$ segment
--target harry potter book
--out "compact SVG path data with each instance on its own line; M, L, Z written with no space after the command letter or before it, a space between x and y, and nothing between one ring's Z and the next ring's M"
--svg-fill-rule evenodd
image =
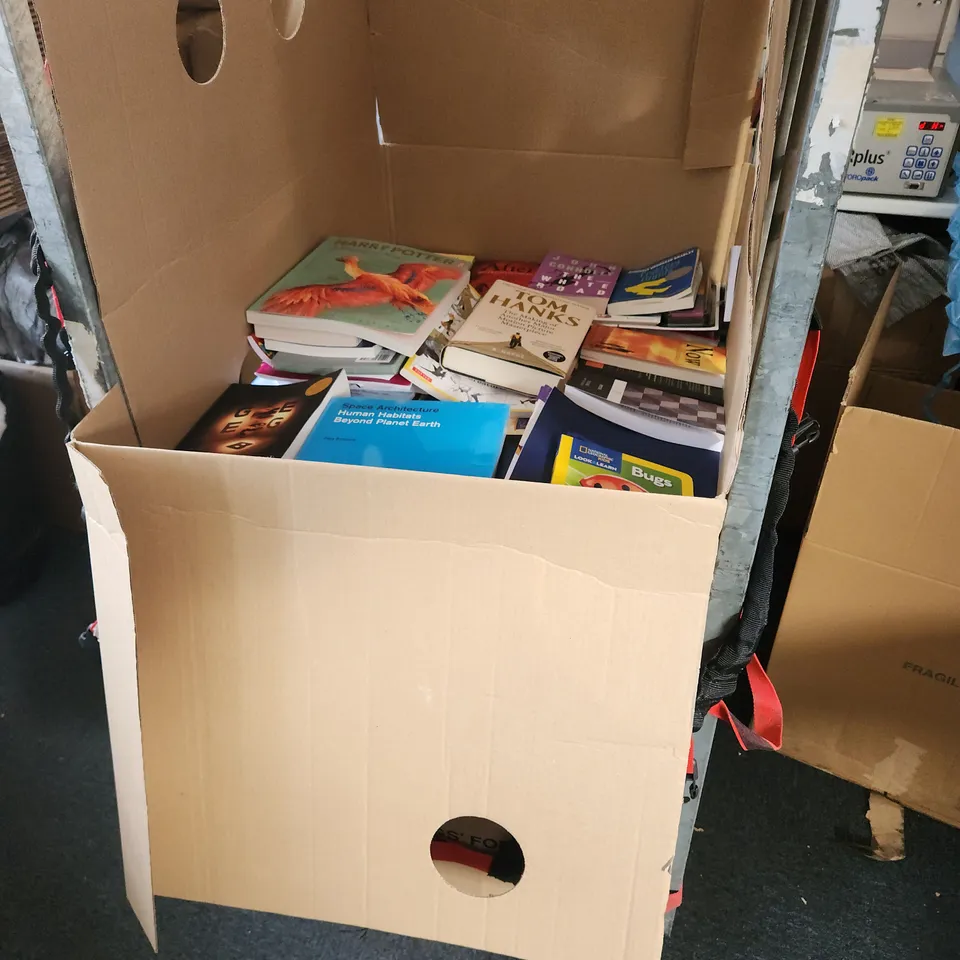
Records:
M302 343L297 337L303 331L338 334L344 337L360 337L407 357L414 354L441 317L445 315L469 280L469 264L459 257L433 253L399 244L344 237L329 237L248 308L247 317L260 336L268 328L272 338Z
M317 379L280 386L263 386L247 384L231 384L177 446L181 450L262 457L294 458L319 418L333 399L350 397L350 388L345 373L340 371Z

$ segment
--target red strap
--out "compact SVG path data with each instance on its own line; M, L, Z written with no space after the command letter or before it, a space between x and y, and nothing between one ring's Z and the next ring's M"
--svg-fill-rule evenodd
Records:
M678 908L682 903L682 885L681 888L675 891L670 891L667 901L666 912L668 913Z
M485 874L489 873L493 858L491 854L476 850L451 841L432 840L430 850L432 860L436 862L449 862L458 863L477 870Z
M782 744L783 715L781 703L773 685L755 654L747 665L746 672L753 698L754 712L752 724L748 726L734 716L723 700L713 707L710 713L729 723L742 748L746 750L757 749L778 751Z
M687 776L693 776L696 770L694 746L693 738L691 738L688 756L687 771Z
M799 367L797 380L791 402L792 407L796 414L798 421L802 418L816 362L820 340L820 330L813 327L809 330L806 340Z

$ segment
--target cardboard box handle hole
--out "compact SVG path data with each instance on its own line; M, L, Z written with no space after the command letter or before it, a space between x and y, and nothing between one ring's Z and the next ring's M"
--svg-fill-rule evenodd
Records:
M482 817L464 816L445 821L434 834L430 846L431 859L438 873L447 884L465 895L480 898L498 897L510 893L520 881L525 869L525 860L521 846L511 833L498 823Z
M286 40L291 40L299 31L303 18L306 0L271 0L272 12L275 26L280 36Z
M186 73L197 84L207 84L215 78L223 61L225 49L223 12L219 0L178 0L176 19L176 36L181 62Z

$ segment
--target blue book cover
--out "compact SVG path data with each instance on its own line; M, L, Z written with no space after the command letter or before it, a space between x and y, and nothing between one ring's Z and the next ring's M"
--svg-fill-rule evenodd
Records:
M301 447L296 459L314 461L483 477L491 477L498 462L510 414L509 404L467 403L452 401L401 401L350 399L331 404Z
M612 315L632 315L679 309L678 303L689 299L691 307L695 301L700 280L700 253L698 248L691 248L676 255L642 268L622 271L608 305L608 313Z
M580 407L557 389L552 389L535 415L530 427L522 439L519 453L510 479L548 483L552 482L557 458L564 435L572 436L626 456L641 460L667 470L685 475L692 483L691 493L696 496L715 497L718 488L720 453L656 439L607 421Z

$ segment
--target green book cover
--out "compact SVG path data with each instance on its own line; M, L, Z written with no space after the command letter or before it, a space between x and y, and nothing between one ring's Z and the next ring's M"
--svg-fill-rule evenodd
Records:
M331 321L402 335L414 335L451 292L465 286L469 266L460 258L425 251L404 245L344 237L329 237L260 297L247 311L252 323L258 314L290 319L291 326L296 326L295 318Z

